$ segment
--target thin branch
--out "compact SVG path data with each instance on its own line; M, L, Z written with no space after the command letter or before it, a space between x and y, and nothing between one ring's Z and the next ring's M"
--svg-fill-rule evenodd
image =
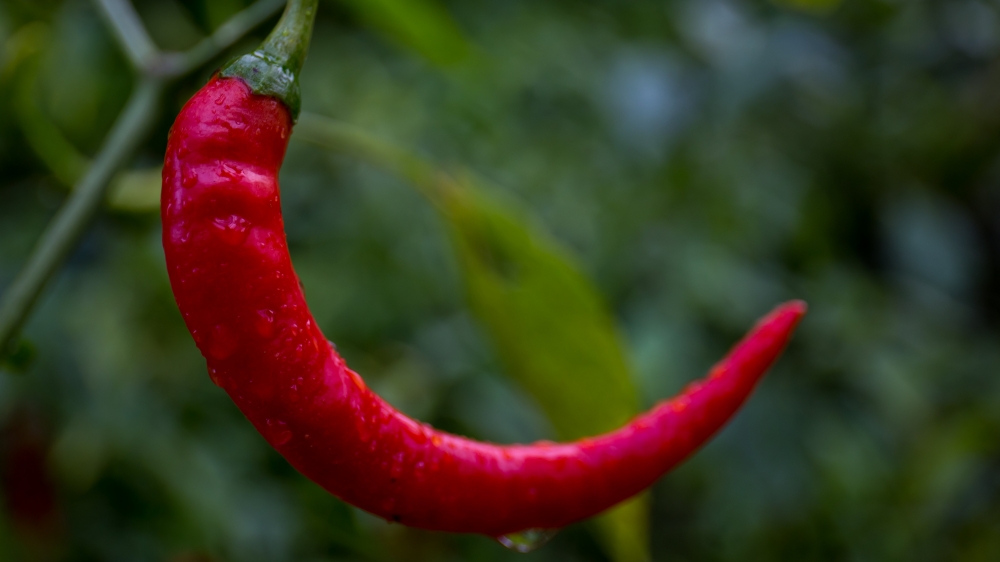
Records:
M361 128L313 113L302 112L295 127L293 139L303 140L337 152L346 152L387 170L408 181L430 199L433 203L437 204L442 193L442 181L446 179L446 175L433 165L412 152L380 139Z
M71 189L79 182L91 164L91 160L79 151L65 136L56 124L52 122L39 105L34 89L37 76L37 62L30 57L21 63L24 67L15 88L14 105L18 123L27 143L60 183ZM130 212L149 212L159 209L159 177L161 167L118 172L110 182L108 204L110 208Z
M285 0L258 0L254 4L231 17L212 34L188 50L181 53L167 53L161 56L159 63L153 71L160 76L173 77L184 75L198 68L235 43L247 33L271 17L286 4Z
M0 298L0 355L7 351L14 336L23 324L46 284L63 262L105 200L111 179L146 135L156 117L156 110L167 80L191 72L234 43L244 34L276 12L285 2L277 0L261 0L233 17L211 36L175 59L164 59L152 41L137 14L127 0L96 0L135 66L144 78L140 80L96 157L38 241L22 270ZM177 60L177 65L161 67L163 60Z
M20 327L47 282L69 254L106 197L106 190L110 179L136 147L137 141L147 133L155 118L157 106L164 86L162 81L148 79L140 81L114 125L97 157L39 239L27 263L0 300L0 350L6 349L13 335Z
M159 51L129 0L95 0L127 54L134 68L141 71L146 69L159 55Z

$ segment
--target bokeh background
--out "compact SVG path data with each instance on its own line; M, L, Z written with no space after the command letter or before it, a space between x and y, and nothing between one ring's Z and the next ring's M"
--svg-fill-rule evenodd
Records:
M1000 14L1000 4L985 0L629 0L323 0L303 83L303 109L356 128L475 183L496 204L486 244L498 239L501 271L531 249L541 275L563 275L597 312L583 314L541 290L505 317L505 292L480 285L467 241L482 220L445 214L409 182L370 160L293 137L282 176L283 206L292 255L318 322L353 367L396 407L435 426L481 439L514 443L570 435L600 413L600 376L550 371L536 387L524 377L546 346L533 326L563 325L553 356L572 363L576 342L611 341L608 355L636 408L647 408L705 372L757 318L783 299L804 298L812 306L791 346L742 412L713 442L655 485L649 497L649 553L653 560L1000 560ZM220 389L213 386L172 299L162 257L155 178L170 123L184 102L228 56L252 49L277 18L271 19L213 62L168 90L151 133L128 165L131 200L112 202L92 225L47 290L0 368L0 559L89 561L618 560L643 557L609 545L594 523L573 525L531 555L512 553L488 538L424 532L382 522L343 504L303 478L264 443ZM133 72L99 11L87 0L0 0L0 293L10 284L78 172L92 158L133 86ZM242 0L135 0L134 4L161 49L186 49L250 3ZM558 405L560 396L577 398L591 410Z

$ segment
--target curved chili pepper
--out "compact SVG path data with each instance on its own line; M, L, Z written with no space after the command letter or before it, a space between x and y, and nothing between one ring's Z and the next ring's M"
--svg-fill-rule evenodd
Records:
M226 391L266 440L302 473L341 499L386 519L416 527L499 536L532 528L558 528L591 516L641 491L707 441L737 410L784 347L806 307L801 301L785 303L762 320L706 377L614 432L565 444L495 445L444 433L404 416L372 392L358 375L350 370L321 332L310 313L288 253L279 200L278 175L293 124L292 111L272 92L260 96L240 75L215 77L185 105L171 130L164 169L162 199L163 239L169 276L181 313L207 363L211 379Z

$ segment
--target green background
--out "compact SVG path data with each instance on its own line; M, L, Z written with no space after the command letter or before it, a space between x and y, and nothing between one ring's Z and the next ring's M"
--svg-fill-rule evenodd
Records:
M714 441L652 488L648 543L653 560L999 560L1000 556L1000 36L1000 5L978 0L599 1L563 0L323 0L303 80L303 110L348 124L456 177L466 204L445 204L375 159L293 138L281 177L286 228L295 264L320 327L375 390L404 412L445 430L502 443L588 434L669 396L708 370L758 317L782 300L804 298L811 308L790 348L744 409ZM533 554L516 555L487 538L424 532L384 523L339 502L299 475L271 450L210 378L171 298L159 238L154 178L178 109L227 57L253 49L273 23L273 17L225 54L167 90L152 133L129 162L139 199L109 206L91 226L46 292L0 371L0 559L93 561L636 560L643 558L642 520L633 538L608 539L597 525L573 525ZM100 144L131 90L134 74L99 11L87 0L0 0L0 295L32 251L32 245ZM161 49L186 49L248 4L238 0L137 0L134 4Z

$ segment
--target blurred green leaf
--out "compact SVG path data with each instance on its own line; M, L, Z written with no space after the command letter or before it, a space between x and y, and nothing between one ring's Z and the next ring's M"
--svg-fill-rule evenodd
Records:
M37 74L37 66L33 58L24 62L17 90L16 102L18 123L29 145L61 184L72 186L84 173L89 164L88 159L80 153L76 149L62 134L53 122L46 117L37 103L34 87Z
M240 0L213 0L209 2L205 2L204 6L207 22L212 30L216 29L224 23L231 17L245 7L245 3Z
M49 454L49 462L63 485L74 491L86 491L95 483L107 461L109 450L102 433L90 420L74 419L67 423L55 440Z
M4 70L4 76L9 75L16 83L15 104L18 123L30 147L60 183L71 188L83 176L91 161L71 143L40 107L35 89L38 75L38 58L51 33L45 24L36 22L22 27L8 42L8 51L11 62ZM111 207L119 210L142 213L158 209L161 180L161 167L122 171L111 182L108 201Z
M35 88L38 76L39 57L50 40L51 33L48 25L41 22L34 22L22 26L8 41L6 47L9 62L4 69L4 79L14 82L14 114L27 141L59 182L70 186L86 171L87 159L75 149L52 122L44 114L38 103Z
M510 376L531 392L553 423L561 439L573 439L606 431L624 424L637 410L636 392L611 317L592 285L573 265L570 259L553 241L532 226L522 210L485 192L467 175L443 190L442 207L451 228L455 247L468 288L470 306L489 333Z
M637 396L614 324L597 291L555 242L533 226L523 209L490 196L469 176L464 176L444 192L442 208L451 227L452 237L467 287L470 306L489 334L508 373L535 398L562 439L571 440L612 430L626 423L638 410ZM598 519L606 548L617 562L648 561L648 497L644 494L605 513Z
M458 26L447 10L435 0L343 0L364 22L393 41L420 54L434 63L444 65L456 63L464 58L470 51L469 44Z
M37 357L37 350L35 346L27 340L21 339L9 345L7 349L0 349L0 367L11 372L18 373L25 373Z
M159 210L162 179L162 167L157 167L121 171L113 180L109 189L108 204L115 210L139 213L150 212Z
M600 515L597 519L602 540L612 560L619 562L639 562L651 560L649 520L650 516L650 495L647 491L631 498Z

